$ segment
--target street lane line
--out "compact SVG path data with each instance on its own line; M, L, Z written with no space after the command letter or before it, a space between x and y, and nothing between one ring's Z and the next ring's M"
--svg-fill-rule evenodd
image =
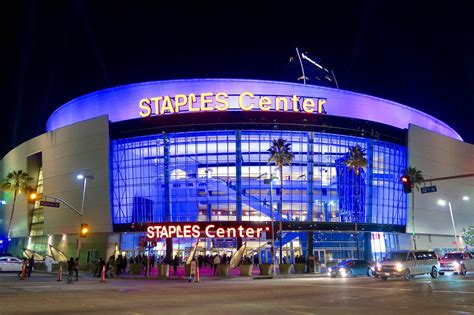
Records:
M471 292L463 291L458 291L442 290L435 290L437 289L433 290L433 292L443 293L447 293L464 294L474 294L474 292L470 291Z
M287 284L289 285L296 286L317 287L323 287L327 288L328 287L337 288L342 289L340 288L357 289L362 289L377 290L398 291L412 291L415 289L405 288L390 288L380 287L360 286L351 286L331 285L313 284L315 285L307 284L309 285L303 284Z

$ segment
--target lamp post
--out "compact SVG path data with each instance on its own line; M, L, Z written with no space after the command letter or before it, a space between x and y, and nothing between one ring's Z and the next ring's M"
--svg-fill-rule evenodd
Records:
M271 167L270 165L270 177L269 179L265 179L264 182L267 183L267 181L270 185L270 201L269 199L270 207L270 213L272 228L272 253L273 271L273 275L276 275L276 263L275 265L276 259L275 245L274 228L273 207L273 177ZM260 176L267 175L267 173L266 173L265 173Z
M89 175L78 174L77 177L76 175L77 180L83 180L83 189L82 194L81 211L80 209L81 217L81 227L83 223L84 206L85 196L87 184L87 179L93 180L95 176ZM79 257L81 248L81 236L79 233L76 246L76 257Z
M439 200L438 201L438 205L443 206L443 208L447 204L449 208L450 212L451 219L453 228L456 250L459 250L459 243L456 230L453 213L451 202L441 199ZM463 196L462 200L466 201L470 200L468 196Z

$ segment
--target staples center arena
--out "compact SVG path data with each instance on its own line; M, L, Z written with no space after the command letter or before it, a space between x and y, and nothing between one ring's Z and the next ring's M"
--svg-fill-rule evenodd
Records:
M465 143L457 132L440 120L408 106L375 97L338 89L284 82L232 79L194 79L140 83L112 88L86 95L64 104L50 116L44 133L14 148L1 161L1 174L3 178L13 170L25 170L33 179L32 184L40 198L30 202L25 194L18 195L9 242L6 235L14 196L4 193L6 204L0 205L2 224L1 237L3 250L18 256L26 249L49 255L52 248L75 257L80 224L87 223L90 233L80 241L81 263L108 257L117 249L127 255L146 254L187 256L198 239L198 251L203 254L232 253L243 243L260 255L261 261L271 260L272 221L276 233L282 220L282 237L275 236L276 256L281 243L285 256L314 254L322 263L356 257L358 242L362 259L377 260L389 250L412 248L411 232L415 228L417 249L451 250L456 246L449 208L438 205L438 199L449 200L453 207L458 239L463 227L474 224L474 217L468 213L473 206L460 198L472 194L472 179L436 182L437 192L424 194L415 190L415 220L412 224L411 195L404 192L400 178L407 166L415 166L428 178L474 173L474 146ZM293 159L280 170L269 161L271 142L280 138L290 144ZM358 175L345 164L349 151L353 146L361 146L367 162Z

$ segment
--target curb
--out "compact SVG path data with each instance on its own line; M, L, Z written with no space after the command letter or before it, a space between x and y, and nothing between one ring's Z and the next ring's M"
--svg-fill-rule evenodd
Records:
M201 281L208 281L231 280L256 280L279 279L291 279L314 278L323 278L327 277L326 274L302 275L281 275L277 275L263 276L259 275L251 276L233 276L201 277ZM109 279L134 280L154 280L177 281L179 280L184 281L188 281L190 277L155 277L157 276L150 277L146 277L142 275L135 276L127 276L125 277L121 276L117 276Z

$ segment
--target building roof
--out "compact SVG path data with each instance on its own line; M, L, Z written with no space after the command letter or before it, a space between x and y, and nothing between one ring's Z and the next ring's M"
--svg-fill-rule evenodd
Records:
M301 97L320 98L326 99L325 110L330 115L354 118L377 122L403 129L407 128L410 123L443 135L462 141L461 136L453 129L445 123L436 118L425 113L402 104L371 96L344 90L325 87L286 82L239 79L187 79L184 80L157 81L126 85L99 91L79 97L59 107L49 118L47 124L47 131L51 131L74 123L104 115L108 115L110 121L115 122L139 118L140 109L139 105L140 99L160 96L182 94L187 95L193 93L197 95L206 92L225 92L231 95L237 95L246 91L259 95L278 96L287 96L296 95ZM230 101L229 110L239 110L237 105Z

